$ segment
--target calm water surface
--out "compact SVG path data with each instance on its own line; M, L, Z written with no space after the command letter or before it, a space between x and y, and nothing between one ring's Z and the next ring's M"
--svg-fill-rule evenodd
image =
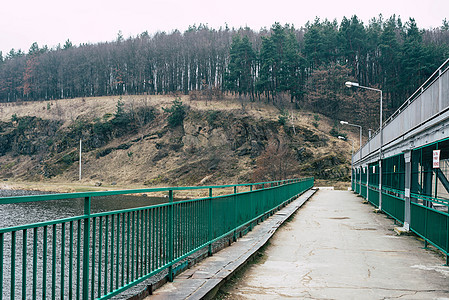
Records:
M81 198L77 199L67 199L48 201L0 205L0 228L15 226L58 219L76 216L83 215L84 199ZM131 208L150 206L167 202L167 198L141 196L119 195L115 196L93 197L91 205L91 213L95 213L119 210ZM0 197L8 195L11 196L10 192L0 190ZM25 191L20 191L20 193L28 193Z

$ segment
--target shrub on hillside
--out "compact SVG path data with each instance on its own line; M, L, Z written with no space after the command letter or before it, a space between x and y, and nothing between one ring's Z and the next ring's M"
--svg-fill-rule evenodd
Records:
M287 124L288 118L288 111L284 110L282 110L280 115L278 117L278 123L283 126L285 126Z
M210 127L214 128L216 126L216 122L219 116L219 111L209 111L207 115L207 121Z
M179 99L175 99L177 100L174 100L172 106L169 108L163 108L164 112L168 114L168 122L169 126L173 128L183 124L183 121L185 117L186 113L186 109L185 107Z

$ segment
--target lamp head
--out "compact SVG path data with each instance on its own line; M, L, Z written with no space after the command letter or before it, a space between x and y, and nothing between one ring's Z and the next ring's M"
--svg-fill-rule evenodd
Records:
M349 123L346 121L340 121L340 124L344 125Z
M360 85L357 83L348 81L344 84L349 88L353 87L357 87Z
M342 140L346 140L346 138L342 136L338 136L338 138Z

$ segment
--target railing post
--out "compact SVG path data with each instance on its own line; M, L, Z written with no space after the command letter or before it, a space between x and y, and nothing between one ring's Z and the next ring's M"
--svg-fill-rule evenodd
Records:
M91 197L84 197L84 216L85 214L84 222L84 226L83 249L83 286L82 291L83 299L88 299L89 295L89 264L90 242L90 227L91 201Z
M22 252L22 298L25 299L26 299L26 288L27 284L26 279L26 271L27 249L27 229L23 230Z
M428 229L427 231L428 227L427 225L428 219L428 214L429 208L427 207L425 207L425 215L424 232L424 237L429 237L428 236ZM427 249L428 244L427 239L428 238L425 238L424 241L424 249Z
M446 218L447 222L447 231L446 248L446 262L445 266L449 266L449 217Z
M173 268L172 263L174 255L174 235L173 233L174 229L173 198L173 190L169 190L169 217L168 232L169 254L168 252L169 257L169 261L170 265L168 269L168 279L171 283L173 280L174 275L173 272Z
M235 185L234 187L234 193L233 197L234 199L234 226L232 227L236 228L237 220L238 211L237 206L237 200L236 195L237 189ZM233 241L236 242L237 240L236 230L234 228L233 237Z
M4 233L0 233L0 266L3 266L3 262L4 244ZM0 299L2 299L3 291L3 267L1 267L0 270Z
M16 251L16 231L12 231L11 236L11 273L10 286L11 300L14 300L15 296L15 271L15 267L16 259L15 261Z
M213 238L213 227L212 229L213 224L213 220L212 215L213 211L212 206L212 197L213 193L212 188L209 188L209 239L208 252L208 256L212 256L212 242L211 242Z

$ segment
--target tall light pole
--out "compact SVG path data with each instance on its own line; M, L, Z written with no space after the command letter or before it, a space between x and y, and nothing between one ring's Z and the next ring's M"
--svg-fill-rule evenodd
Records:
M360 131L360 151L362 147L362 126L354 124L349 123L346 121L340 121L340 124L345 125L353 126L355 127L359 127Z
M354 87L380 92L380 121L379 125L380 137L379 160L379 209L382 210L382 154L383 136L383 132L382 127L383 129L382 104L382 90L374 88L359 85L359 83L351 82L349 81L344 84L349 88Z
M353 160L352 156L353 158L354 148L354 140L347 138L346 138L342 136L338 136L339 139L344 140L348 140L352 142L352 146L351 159L351 173L350 171L351 177L351 188L352 190L353 176Z

